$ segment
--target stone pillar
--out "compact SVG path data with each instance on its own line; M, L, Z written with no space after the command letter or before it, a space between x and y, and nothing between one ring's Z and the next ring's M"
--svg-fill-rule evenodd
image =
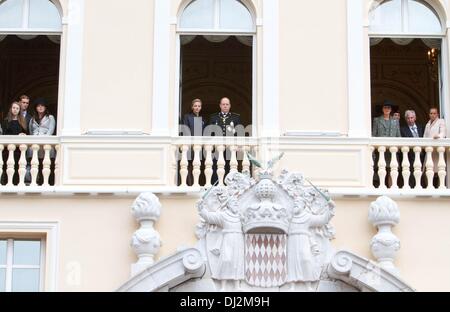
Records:
M369 211L369 220L374 226L378 228L378 232L372 239L370 244L372 253L382 268L396 275L399 275L398 269L394 266L395 254L400 248L400 241L392 232L392 227L398 224L400 219L400 213L397 205L393 200L385 196L381 196L376 201L371 203Z
M139 260L131 266L131 276L134 276L141 272L150 266L154 264L154 258L159 251L161 245L160 234L154 229L153 225L160 218L161 205L158 198L152 193L141 193L132 205L132 213L133 215L141 225L139 229L133 234L131 245Z

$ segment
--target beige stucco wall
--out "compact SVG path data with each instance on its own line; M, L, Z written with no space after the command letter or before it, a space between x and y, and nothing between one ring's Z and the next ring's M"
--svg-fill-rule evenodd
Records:
M145 0L121 1L117 0L98 0L94 1L85 1L85 9L82 90L81 124L82 132L91 129L140 129L149 134L151 127L152 85L153 27L153 1Z
M280 7L279 24L280 84L280 117L281 133L288 131L328 131L344 133L348 132L347 119L347 71L346 12L346 0L327 1L325 9L323 1L302 1L279 1Z
M0 211L0 221L58 221L60 225L58 291L112 291L116 289L129 278L130 266L136 259L130 247L131 234L139 227L129 211L135 197L93 196L53 197L27 196L1 196L2 207ZM445 238L450 236L450 215L448 199L430 201L430 198L397 200L401 213L401 224L394 229L394 233L401 239L401 247L396 263L404 280L419 291L450 291L450 269L448 265L450 261L450 243ZM192 246L196 243L195 228L198 218L195 206L196 197L183 195L159 196L163 207L160 220L155 225L160 234L163 244L158 257L168 256L182 246ZM333 242L335 249L346 249L364 257L371 257L369 246L370 240L376 232L367 220L369 203L376 198L363 199L336 199L337 209L332 223L336 229L336 238ZM80 285L73 285L74 263L81 267Z

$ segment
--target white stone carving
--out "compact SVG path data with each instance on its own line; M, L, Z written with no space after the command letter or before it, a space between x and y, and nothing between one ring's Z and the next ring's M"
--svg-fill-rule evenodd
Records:
M135 269L139 272L122 286L118 291L215 291L219 290L234 291L238 290L249 291L415 291L400 279L393 267L394 255L399 246L398 239L392 237L391 227L399 222L398 208L392 200L383 196L371 205L369 219L380 231L372 240L372 249L379 263L358 256L348 251L334 252L329 241L334 238L334 230L330 224L335 208L327 192L305 184L307 180L300 174L283 171L276 182L266 170L257 182L247 174L233 173L225 178L226 185L209 189L197 204L201 220L195 231L199 240L195 248L180 249L174 254L151 265L160 243L159 237L152 226L159 216L160 204L153 194L142 194L133 205L133 213L147 233L148 239L141 239L147 235L134 234L138 256L143 254L144 265Z
M224 207L214 212L209 212L202 204L198 205L199 213L202 218L210 225L216 225L220 228L210 232L210 234L207 238L207 246L209 254L216 259L211 264L211 273L213 278L222 281L221 291L225 291L226 287L227 281L233 281L235 285L234 290L240 290L240 281L244 279L244 237L242 229L241 217L238 210L237 202L234 200L227 200Z
M326 210L323 214L317 215L313 215L307 207L308 202L301 197L296 199L288 234L287 253L287 262L288 276L287 281L291 283L291 286L294 290L295 282L306 282L307 289L312 291L311 283L320 280L321 268L320 263L315 259L315 255L320 254L317 244L311 232L311 228L317 228L326 225L334 215L334 202L329 202L330 209Z
M301 174L294 174L284 171L278 179L274 181L270 169L261 173L257 182L246 173L231 173L225 178L226 185L211 188L197 204L202 223L197 226L197 236L200 240L199 246L208 261L211 277L221 285L219 289L229 291L240 290L242 281L248 286L268 288L283 286L288 280L291 284L289 289L295 289L296 284L306 284L306 290L312 290L311 283L319 280L323 269L333 252L330 242L334 237L334 231L329 222L334 214L334 203L327 198L327 192L305 184L305 180ZM231 288L227 288L226 281L234 281Z
M132 205L132 213L133 215L141 225L139 229L133 234L131 245L139 260L131 266L131 276L134 276L150 266L154 264L154 256L158 253L161 246L160 234L153 228L155 222L159 219L161 210L161 205L158 198L152 193L141 193Z
M377 260L381 267L389 271L394 274L400 274L394 264L396 252L400 249L400 241L392 232L392 227L399 223L400 217L400 213L396 203L388 197L382 196L377 199L376 201L371 203L369 211L369 220L374 226L378 228L378 232L372 239L370 244L372 253Z

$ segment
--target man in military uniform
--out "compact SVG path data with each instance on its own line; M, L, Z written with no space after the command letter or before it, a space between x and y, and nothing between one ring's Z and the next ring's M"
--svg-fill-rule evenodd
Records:
M231 106L230 100L225 97L220 100L220 106L221 112L210 115L210 125L215 125L219 126L222 130L222 136L236 136L236 131L235 127L241 124L240 115L235 113L230 112Z

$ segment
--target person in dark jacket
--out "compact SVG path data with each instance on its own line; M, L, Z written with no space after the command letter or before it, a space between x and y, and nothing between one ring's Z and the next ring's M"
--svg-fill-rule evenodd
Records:
M222 136L235 136L237 133L236 126L241 125L240 115L235 113L230 112L231 106L230 100L225 97L220 100L220 106L221 112L210 115L210 125L214 125L219 126L222 130Z
M2 125L3 135L27 135L27 127L25 119L20 113L20 106L19 102L13 102L11 105L6 118L3 120Z
M201 117L202 101L199 99L194 99L192 102L191 108L191 112L188 114L184 115L183 122L184 125L189 128L190 132L190 136L201 136L203 135L203 131L205 127L205 122L202 116Z

